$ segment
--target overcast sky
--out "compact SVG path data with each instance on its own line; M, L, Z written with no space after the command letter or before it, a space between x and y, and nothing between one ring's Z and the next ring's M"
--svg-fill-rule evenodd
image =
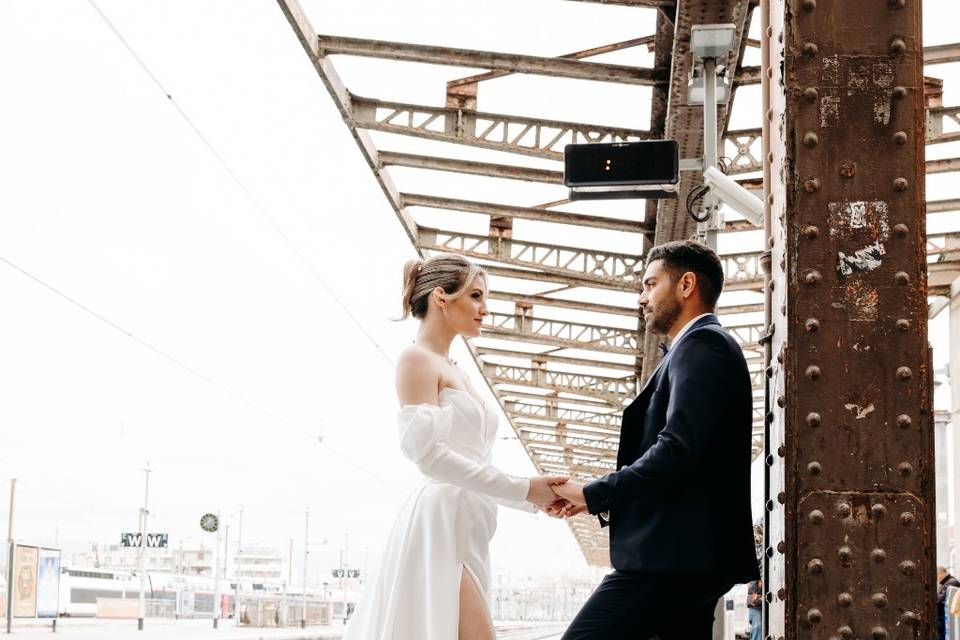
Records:
M292 537L300 558L305 509L311 510L311 533L317 570L333 564L346 533L351 535L351 563L361 565L366 548L373 562L400 501L419 476L396 448L392 360L415 335L416 322L399 322L400 269L414 251L278 6L272 0L97 0L97 5L129 43L153 77L122 44L91 3L84 0L6 3L0 9L0 53L4 98L0 105L0 430L0 517L7 520L7 478L19 478L15 534L25 542L113 541L136 528L146 462L151 464L150 529L198 542L200 514L219 510L234 526L243 507L244 540L285 548ZM552 0L412 3L355 0L303 3L317 32L555 56L653 33L654 12ZM482 85L482 110L646 128L650 112L647 88L515 76ZM586 565L565 523L502 510L493 559L500 570L578 572ZM472 71L337 57L335 66L355 94L440 106L446 81ZM404 190L531 205L563 197L554 186L513 184L411 170L392 172ZM517 234L537 234L542 240L637 252L636 238L518 221ZM947 0L925 3L926 44L950 42ZM529 476L534 469L516 439L503 439L496 447L498 465L512 473ZM739 93L731 128L756 126L760 92L754 88ZM485 220L420 212L420 222L483 232ZM956 64L927 70L946 79L945 104L958 104ZM930 327L938 367L946 361L945 313ZM950 175L928 179L929 198L959 197ZM465 157L546 167L549 162L473 150ZM642 202L590 206L603 215L637 217ZM612 54L607 61L648 66L653 58L646 50ZM480 388L484 384L460 342L452 352ZM440 144L405 140L403 150L428 153ZM636 296L610 293L607 300L635 305ZM943 229L960 229L954 214L942 214ZM398 149L402 142L379 134L380 147ZM940 147L930 157L957 156L956 149ZM501 415L501 436L514 435Z

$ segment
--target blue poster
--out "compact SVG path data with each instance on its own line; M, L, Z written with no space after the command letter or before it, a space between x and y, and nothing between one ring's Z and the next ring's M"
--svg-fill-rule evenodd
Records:
M37 616L41 618L54 618L58 617L59 593L60 565L60 550L54 549L41 548L39 555L37 590Z

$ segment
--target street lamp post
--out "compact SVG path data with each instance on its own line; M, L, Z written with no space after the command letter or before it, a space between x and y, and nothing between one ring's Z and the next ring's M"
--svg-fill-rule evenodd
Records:
M140 587L139 594L139 607L138 630L142 631L144 628L144 622L146 610L145 601L145 587L146 583L145 568L145 552L147 533L148 499L149 489L149 477L151 470L148 462L146 468L142 469L145 473L145 490L144 505L141 510L140 525L140 533L138 566Z

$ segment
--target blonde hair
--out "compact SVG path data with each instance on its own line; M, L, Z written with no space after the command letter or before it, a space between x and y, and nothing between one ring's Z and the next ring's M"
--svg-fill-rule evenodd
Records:
M427 314L429 294L437 287L441 287L450 299L456 299L465 293L478 275L486 278L487 274L480 266L459 255L438 255L425 260L410 260L405 263L403 273L402 319L412 316L422 320Z

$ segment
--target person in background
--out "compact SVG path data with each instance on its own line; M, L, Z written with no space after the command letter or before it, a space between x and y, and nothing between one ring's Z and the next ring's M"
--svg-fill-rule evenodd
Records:
M761 640L762 636L762 613L763 591L762 579L750 583L748 587L747 601L750 629L750 640Z
M952 586L960 589L960 580L951 575L944 566L937 566L937 578L938 582L937 593L938 605L937 603L938 636L939 640L945 640L946 634L946 614L945 607L948 587Z

